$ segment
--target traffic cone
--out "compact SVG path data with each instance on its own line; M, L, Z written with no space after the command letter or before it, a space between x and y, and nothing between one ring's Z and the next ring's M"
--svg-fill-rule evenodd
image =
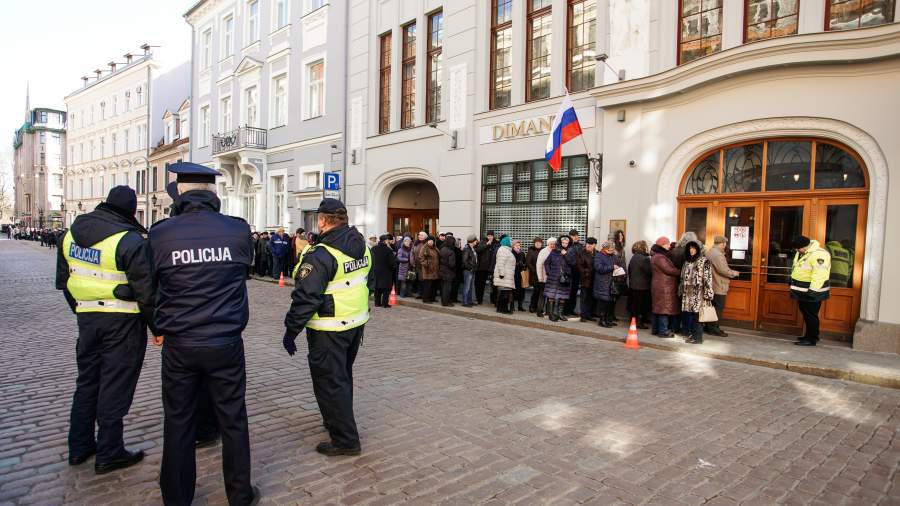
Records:
M392 287L392 290L389 299L389 306L393 306L397 304L397 297L396 292L394 287Z
M285 281L283 271L280 275L279 283L279 287L284 287L285 285Z
M630 327L627 336L625 343L625 348L630 349L639 349L640 347L638 340L638 335L636 325L636 318L632 318Z

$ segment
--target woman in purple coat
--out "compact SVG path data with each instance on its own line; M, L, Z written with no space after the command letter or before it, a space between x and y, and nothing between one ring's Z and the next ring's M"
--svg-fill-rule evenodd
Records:
M572 269L576 261L574 252L569 254L569 236L561 236L544 263L544 267L546 274L546 280L544 290L547 313L551 321L568 320L563 313L562 306L569 296Z

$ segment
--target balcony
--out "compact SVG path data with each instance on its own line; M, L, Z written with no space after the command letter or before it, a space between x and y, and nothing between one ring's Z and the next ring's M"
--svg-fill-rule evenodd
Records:
M266 149L267 145L267 129L244 126L226 133L213 136L212 141L212 153L214 157L225 153L242 149Z

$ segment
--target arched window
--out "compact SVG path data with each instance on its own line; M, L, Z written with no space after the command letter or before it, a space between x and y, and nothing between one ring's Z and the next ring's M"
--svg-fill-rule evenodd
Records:
M895 0L868 0L864 1L854 0L828 0L826 4L827 8L825 29L830 31L854 29L880 25L893 22L894 18Z
M809 138L795 139L775 139L745 143L722 147L701 156L688 170L681 191L683 195L724 194L763 192L835 190L867 188L866 174L859 157L844 146L829 141Z

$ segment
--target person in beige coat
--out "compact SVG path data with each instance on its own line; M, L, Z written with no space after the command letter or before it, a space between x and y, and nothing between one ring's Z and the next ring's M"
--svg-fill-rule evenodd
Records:
M712 267L712 276L714 296L713 303L719 321L707 323L705 332L711 334L726 337L727 333L720 327L725 301L730 285L730 280L740 274L736 271L732 270L729 266L725 254L725 250L727 246L727 238L723 236L716 236L714 239L714 246L705 253Z

